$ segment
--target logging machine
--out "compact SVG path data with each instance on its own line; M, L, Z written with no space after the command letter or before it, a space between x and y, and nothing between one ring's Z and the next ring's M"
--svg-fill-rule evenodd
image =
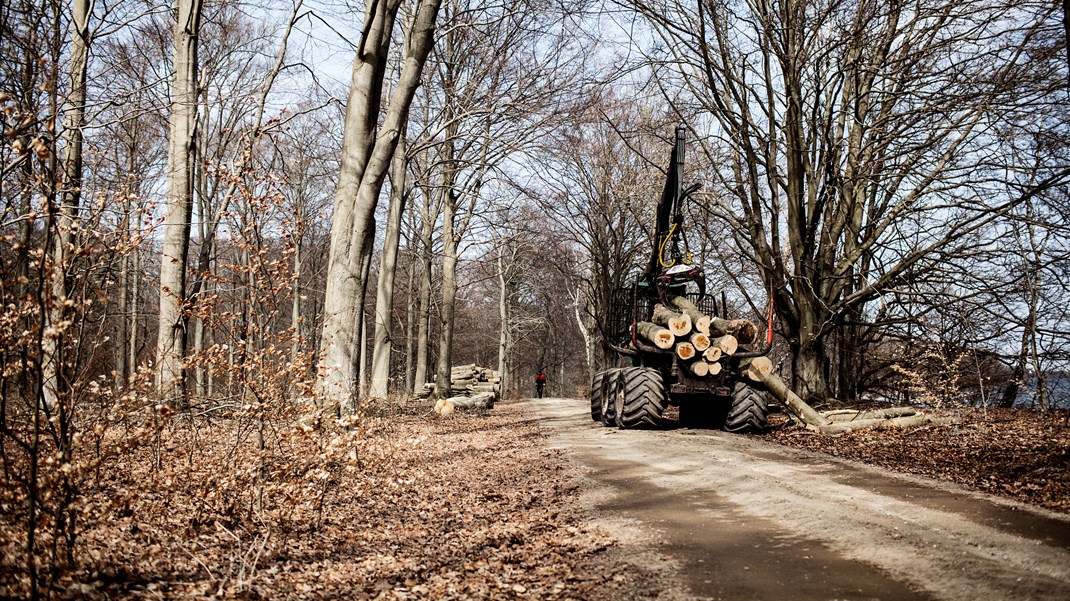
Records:
M767 357L771 344L771 323L767 325L767 337L764 347L756 350L757 327L752 321L728 319L725 293L718 297L707 293L703 267L692 260L683 223L688 198L701 187L701 183L683 187L685 128L682 124L676 128L665 188L657 206L651 257L635 284L614 291L602 329L606 342L629 366L595 373L591 389L591 417L604 425L625 428L661 426L667 406L679 406L681 422L722 428L731 432L755 432L765 429L769 404L767 394L759 384L773 367Z

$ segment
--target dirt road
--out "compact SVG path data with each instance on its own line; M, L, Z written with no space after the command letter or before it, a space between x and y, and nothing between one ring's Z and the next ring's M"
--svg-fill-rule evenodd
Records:
M576 399L533 399L524 403L551 431L551 439L589 476L588 499L602 525L623 541L622 547L639 561L676 571L682 589L662 597L746 600L898 600L903 599L984 600L1070 600L1070 518L975 493L936 481L893 475L873 468L716 431L686 429L647 431L606 429L590 420L585 401Z

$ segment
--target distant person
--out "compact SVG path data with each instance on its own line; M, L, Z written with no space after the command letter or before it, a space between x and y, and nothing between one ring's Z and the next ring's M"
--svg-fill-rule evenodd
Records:
M545 385L547 381L547 376L541 368L536 376L535 381L536 389L538 398L542 398Z

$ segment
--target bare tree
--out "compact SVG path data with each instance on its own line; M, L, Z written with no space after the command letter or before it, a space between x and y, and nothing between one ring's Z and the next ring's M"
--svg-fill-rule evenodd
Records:
M398 83L391 95L383 122L379 127L381 95L394 23L402 0L386 0L368 3L354 65L346 116L339 181L335 197L318 377L319 392L324 398L339 402L343 411L356 411L354 391L358 355L356 340L363 314L366 273L362 267L370 257L374 228L373 216L380 191L407 117L422 70L432 45L440 0L421 0L415 4Z
M1033 189L1009 196L993 193L993 185L1018 168L1003 160L1004 139L991 134L1007 117L1027 111L1056 89L1052 77L1034 77L1038 68L1027 49L1031 38L1056 24L1049 5L980 1L925 3L852 3L779 0L761 5L706 0L688 8L674 3L633 2L663 44L649 58L666 66L657 82L669 97L684 91L686 99L673 105L683 115L691 114L685 105L691 101L711 112L713 122L692 122L699 139L710 139L710 155L723 159L712 175L718 184L707 189L710 210L731 229L743 253L758 266L766 287L774 292L777 315L791 349L796 387L807 397L829 397L829 335L862 319L869 302L924 273L928 266L969 251L969 237L1002 217L1029 195L1065 181L1069 172L1065 159L1052 164ZM1015 128L1026 131L1036 125L1015 118Z
M197 155L196 139L198 48L202 4L200 0L176 0L175 11L172 99L169 126L168 150L167 199L161 256L159 319L157 349L158 391L163 399L184 404L186 392L183 377L183 364L186 348L185 317L187 264L194 195L194 168Z

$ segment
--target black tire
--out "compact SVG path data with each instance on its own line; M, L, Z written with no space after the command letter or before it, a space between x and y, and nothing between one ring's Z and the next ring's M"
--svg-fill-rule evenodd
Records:
M618 384L619 379L619 375L622 370L617 368L604 371L600 413L600 420L603 426L610 427L616 425L616 415L614 398Z
M662 376L658 369L638 367L621 369L615 402L617 426L624 429L642 427L657 427L661 425L663 412L666 406L666 393Z
M768 396L765 392L752 387L743 382L737 382L733 388L732 401L724 425L724 430L734 433L761 433L766 429L769 406Z
M591 413L591 417L593 421L598 422L601 420L601 410L602 400L605 393L604 388L604 380L606 372L596 372L593 377L590 389Z

